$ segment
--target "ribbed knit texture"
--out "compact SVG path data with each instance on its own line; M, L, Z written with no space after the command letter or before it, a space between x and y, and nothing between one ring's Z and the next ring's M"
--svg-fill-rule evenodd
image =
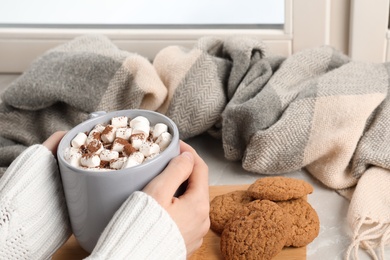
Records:
M176 224L169 215L153 198L142 192L135 192L128 198L116 213L105 229L98 241L96 246L90 256L85 259L92 260L96 260L113 259L117 260L126 259L151 259L165 260L186 259L186 250L184 241Z
M35 260L48 259L58 248L64 244L71 234L71 230L59 172L55 159L51 152L43 146L35 145L26 150L18 159L14 161L0 180L0 259L18 259Z

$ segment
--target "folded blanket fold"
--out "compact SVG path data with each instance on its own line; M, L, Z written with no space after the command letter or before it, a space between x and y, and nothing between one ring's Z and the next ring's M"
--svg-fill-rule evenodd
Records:
M221 115L229 100L233 98L240 83L246 75L248 69L256 62L265 56L265 46L260 42L248 38L232 37L223 42L220 38L206 37L200 39L191 51L177 46L171 46L164 49L159 52L154 59L153 64L160 77L168 89L168 99L158 111L164 113L175 121L178 125L180 132L181 138L186 139L201 134L215 127L221 120ZM221 129L217 129L215 134L220 135Z
M390 207L387 191L379 185L369 198L378 202L375 207L369 207L370 202L363 198L375 183L388 183L390 164L390 127L390 108L388 96L390 65L386 63L366 63L353 61L340 52L328 46L304 50L288 57L282 57L267 53L264 43L250 38L232 37L221 39L210 37L201 38L191 50L177 46L169 46L158 53L152 63L138 55L120 50L105 37L97 35L85 35L51 50L37 59L28 70L10 85L3 95L0 110L0 167L7 167L12 159L25 147L44 141L53 131L69 129L83 120L92 112L139 108L154 110L166 114L178 125L181 140L205 133L221 138L225 156L228 160L241 160L244 169L261 174L277 174L286 173L304 168L329 188L340 190L357 186L352 198L349 219L354 234L352 243L347 255L360 246L367 248L373 255L377 247L382 248L389 243L390 219L374 217ZM376 236L374 243L361 227L373 224Z

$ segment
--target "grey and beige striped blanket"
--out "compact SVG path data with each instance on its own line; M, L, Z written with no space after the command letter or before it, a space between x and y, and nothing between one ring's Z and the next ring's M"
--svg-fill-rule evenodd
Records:
M357 247L375 248L390 244L390 188L390 99L389 94L390 64L384 63L373 64L353 61L340 52L328 46L304 50L289 57L282 57L267 53L265 44L253 39L236 37L222 39L207 37L199 39L192 49L173 46L162 49L151 62L139 55L120 50L107 37L96 35L81 36L47 52L32 63L30 68L9 86L3 95L0 110L0 165L4 171L15 157L28 146L43 141L56 130L66 130L86 119L90 112L103 110L107 111L136 108L155 110L168 115L179 127L181 139L186 139L203 133L207 133L222 140L225 157L229 160L241 160L243 169L261 174L281 174L304 168L329 188L340 190L355 187L348 215L354 236L347 254L352 254ZM377 225L374 230L365 232L373 223Z

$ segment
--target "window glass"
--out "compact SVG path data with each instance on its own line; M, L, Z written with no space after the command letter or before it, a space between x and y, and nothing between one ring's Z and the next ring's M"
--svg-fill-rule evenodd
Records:
M42 0L0 0L0 26L5 27L103 27L116 28L120 27L131 28L144 27L157 28L161 27L188 28L200 27L215 28L221 27L238 28L258 27L279 28L283 27L284 21L284 0L175 0L107 0L103 1L95 0L70 0L64 1Z

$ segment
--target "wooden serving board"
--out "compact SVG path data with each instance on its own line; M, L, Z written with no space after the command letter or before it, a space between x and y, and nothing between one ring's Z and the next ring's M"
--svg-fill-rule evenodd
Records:
M210 229L204 238L202 246L190 257L190 260L223 260L220 250L220 236L216 233L211 230ZM79 260L84 258L88 256L88 253L81 248L75 238L72 235L69 240L53 255L52 260L66 260L70 259L75 260ZM302 247L300 248L284 248L273 260L306 260L306 247ZM210 192L210 202L215 196L238 190L245 190L250 185L229 185L227 186L210 186L209 190Z

